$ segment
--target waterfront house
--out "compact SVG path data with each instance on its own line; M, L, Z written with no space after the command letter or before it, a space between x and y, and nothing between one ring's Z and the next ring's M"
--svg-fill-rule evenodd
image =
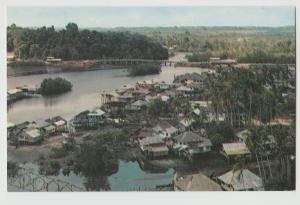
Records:
M159 98L159 96L153 96L149 94L145 96L145 101L149 103L151 103L151 101L152 101Z
M34 86L24 85L23 86L19 86L15 88L18 89L20 89L23 93L25 96L32 96L36 94L37 90L38 89Z
M250 156L250 152L247 146L244 142L233 142L231 143L223 143L222 146L221 154L225 156L226 158L230 160L235 158L238 157L243 156L248 157Z
M134 98L133 94L132 96L132 91L127 91L123 93L119 96L119 99L127 103L132 101Z
M55 128L56 132L64 132L66 129L67 125L67 121L63 120L58 120L53 123Z
M134 86L129 84L125 84L127 85L124 85L118 89L115 90L117 94L118 93L120 95L121 95L126 92L129 92L134 90Z
M210 152L212 147L212 144L210 140L195 133L190 131L189 131L181 133L173 138L174 142L173 149L177 154L184 156L191 156L195 154Z
M49 127L51 124L45 120L41 119L38 119L33 122L34 123L36 128L40 130L38 131L40 131L42 135L49 136L51 134L55 133L55 129L54 132L53 133L49 131L52 131L54 130L50 130L49 128L47 129L48 133L47 131L46 133L46 128Z
M9 138L11 133L12 133L12 132L16 127L16 125L14 123L7 121L7 138Z
M34 126L36 125L31 124L26 127L26 128L22 130L21 134L19 136L19 143L24 144L35 144L41 142L43 139L43 137L39 129Z
M176 84L174 83L170 83L160 82L158 86L161 91L170 90L168 89L176 88Z
M158 134L164 138L169 138L173 137L178 134L178 131L180 131L169 123L170 122L164 121L160 121L154 128L153 126L153 130Z
M143 88L138 88L140 89L133 90L132 93L136 101L137 100L144 100L146 95L147 95L151 92L147 89Z
M72 125L75 129L78 128L96 128L103 124L104 123L106 118L105 116L105 112L103 111L99 108L96 108L92 110L85 110L75 115L72 121Z
M146 156L149 158L151 158L164 157L168 155L169 150L164 140L161 136L155 135L157 136L142 138L144 139L139 140L139 144L140 148L145 155Z
M247 169L241 169L239 170L231 170L217 177L217 181L225 191L263 191L264 189L262 179Z
M135 141L139 141L140 140L148 137L152 137L155 136L155 133L153 129L149 128L145 128L141 130L135 135L133 135L133 137Z
M55 132L58 133L64 132L67 131L67 120L66 120L60 116L55 116L55 117L48 119L45 121L51 124L55 127Z
M222 188L215 182L203 174L197 171L177 171L174 175L173 177L174 191L222 191Z
M103 92L102 92L100 100L101 100L102 107L101 108L105 110L103 111L109 112L113 110L123 109L128 101L127 100L127 99L121 97L117 92L113 91L108 91L110 92L105 91Z
M45 137L46 136L50 136L55 134L56 132L56 127L54 125L50 125L48 126L47 126L43 128L44 132Z
M170 100L170 98L167 94L163 93L158 93L156 97L156 98L160 98L162 101L166 102Z
M7 91L7 100L9 101L13 101L19 99L24 96L24 94L22 90L20 89L14 88L16 89L11 89Z
M145 108L148 104L146 101L140 100L139 100L135 101L135 102L131 104L132 109L135 110L140 110Z
M176 94L179 95L185 95L183 96L190 95L194 90L192 88L185 86L181 85L183 86L178 87L176 90Z
M136 86L136 87L148 89L153 88L153 87L157 82L156 83L154 79L150 79L152 80L137 81Z

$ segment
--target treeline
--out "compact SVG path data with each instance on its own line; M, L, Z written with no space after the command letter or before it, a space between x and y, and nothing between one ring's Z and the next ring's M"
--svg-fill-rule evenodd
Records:
M57 30L53 27L43 27L35 29L18 27L14 24L8 27L7 28L7 51L14 51L17 58L22 59L44 59L48 56L52 56L66 60L88 59L109 58L132 58L155 59L168 59L168 51L158 43L152 39L141 34L125 32L100 32L88 30L79 30L77 25L74 23L70 23L66 25L65 29Z
M197 52L190 54L186 55L186 59L187 58L189 62L194 62L209 61L210 57L212 57L216 56L221 58L222 59L232 58L236 59L240 63L268 63L289 64L295 64L296 59L295 56L292 51L289 53L278 53L270 51L265 51L262 49L252 49L246 52L236 53L228 51L224 52Z
M223 27L225 28L218 28L203 30L194 30L182 28L177 28L176 32L172 32L164 30L153 31L145 34L169 48L171 53L178 51L183 52L190 52L194 54L189 56L190 61L202 61L208 58L206 56L217 56L225 58L232 58L236 59L240 62L257 63L295 63L296 45L294 27L267 29L260 28L244 29L240 29L232 30L234 29Z

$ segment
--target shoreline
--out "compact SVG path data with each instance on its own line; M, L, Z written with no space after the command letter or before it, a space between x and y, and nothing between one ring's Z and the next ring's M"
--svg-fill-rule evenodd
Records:
M30 75L50 74L58 73L62 73L81 72L91 71L102 70L123 69L129 68L123 65L103 65L88 67L80 66L82 67L69 65L70 66L66 67L68 65L46 65L40 67L45 69L40 69L28 71L20 72L14 72L10 74L8 72L7 76L8 78L13 77L25 76ZM14 67L6 67L12 70L14 70L26 68L30 66L18 66Z

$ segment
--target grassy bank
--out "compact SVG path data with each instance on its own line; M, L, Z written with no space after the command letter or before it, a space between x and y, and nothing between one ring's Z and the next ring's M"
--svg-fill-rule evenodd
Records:
M7 65L10 66L14 67L27 66L44 66L46 65L44 61L38 60L19 60L21 61L16 61L8 62Z

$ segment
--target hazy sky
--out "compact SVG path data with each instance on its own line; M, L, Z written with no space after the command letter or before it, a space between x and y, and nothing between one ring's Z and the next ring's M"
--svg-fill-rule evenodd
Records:
M73 22L77 23L79 27L116 27L120 26L127 27L152 26L273 26L279 26L294 25L294 7L8 7L7 12L7 21L8 25L15 23L19 26L48 26L63 27L69 22Z

